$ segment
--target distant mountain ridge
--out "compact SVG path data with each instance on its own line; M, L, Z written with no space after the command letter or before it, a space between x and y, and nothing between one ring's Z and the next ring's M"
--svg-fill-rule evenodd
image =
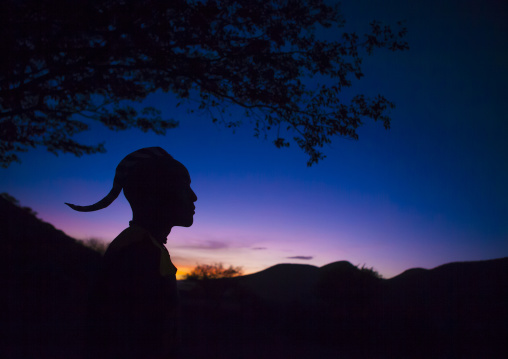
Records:
M256 273L237 278L240 283L264 299L279 302L290 300L302 296L308 299L310 295L304 292L315 287L320 280L341 281L345 284L349 281L357 281L361 278L368 281L372 284L385 288L391 288L407 286L409 290L416 287L421 292L428 290L433 287L442 289L453 285L456 291L466 291L476 288L488 289L501 295L506 294L508 279L508 257L498 259L462 262L453 262L430 269L416 268L409 269L390 279L375 278L368 275L362 275L360 269L347 261L334 262L321 267L304 264L278 264ZM325 279L326 275L333 277Z
M313 342L325 352L321 357L382 358L508 358L508 257L493 260L449 263L432 269L410 269L393 278L383 279L376 277L345 261L334 262L319 268L314 266L301 264L279 264L254 274L233 278L207 283L207 291L199 293L198 298L213 297L215 302L210 308L220 309L225 316L233 315L240 324L252 326L257 334L266 325L278 333L285 332L290 343ZM290 355L280 357L305 358L309 356L296 348ZM192 293L183 292L183 300L196 298ZM197 312L191 299L188 305L188 312ZM253 311L257 314L241 319L243 315ZM207 315L201 312L197 322Z

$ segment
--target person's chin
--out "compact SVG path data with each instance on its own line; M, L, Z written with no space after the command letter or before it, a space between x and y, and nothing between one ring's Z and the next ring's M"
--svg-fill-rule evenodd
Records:
M177 226L184 227L188 227L192 226L193 222L193 218L192 217L190 218L180 222L180 224L175 225Z

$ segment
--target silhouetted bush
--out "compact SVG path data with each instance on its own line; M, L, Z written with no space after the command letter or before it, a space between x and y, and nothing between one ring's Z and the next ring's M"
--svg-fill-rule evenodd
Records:
M365 263L362 267L359 267L359 265L356 266L362 273L377 279L381 279L383 278L381 274L372 267L366 267Z
M231 278L237 276L239 276L243 274L241 267L233 267L231 264L228 268L224 268L223 263L216 263L214 264L201 264L196 266L190 273L185 276L185 279L190 280L206 280L210 279Z
M5 192L1 193L0 192L0 196L9 202L13 204L17 207L25 211L29 214L35 216L38 214L32 208L25 206L21 206L21 205L18 199L17 199L11 195Z
M78 241L83 244L85 246L103 255L106 251L108 247L108 244L101 240L96 238L91 238L87 239Z

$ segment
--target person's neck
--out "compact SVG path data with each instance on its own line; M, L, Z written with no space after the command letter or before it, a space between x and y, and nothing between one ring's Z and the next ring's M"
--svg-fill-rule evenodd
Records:
M167 228L147 219L140 218L134 217L130 223L137 226L141 227L149 232L151 236L161 243L165 244L167 241L167 237L171 231L171 227Z

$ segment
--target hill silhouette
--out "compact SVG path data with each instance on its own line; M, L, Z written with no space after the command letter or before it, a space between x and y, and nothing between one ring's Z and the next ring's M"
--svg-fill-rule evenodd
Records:
M239 284L259 298L270 302L283 303L295 301L304 302L310 300L309 290L308 289L315 285L317 267L311 265L299 264L278 264L262 271L252 274L243 276L238 278Z
M218 318L228 318L230 326L237 331L226 336L227 328L222 328L222 336L208 328L202 330L200 339L206 338L217 347L216 358L229 351L232 355L222 357L263 358L282 357L305 358L310 356L332 358L343 356L357 358L428 358L435 357L458 358L505 358L508 352L508 258L483 261L449 263L430 270L418 268L408 270L391 279L383 279L346 261L334 262L319 268L311 265L293 264L279 264L257 273L240 277L207 282L208 292L182 291L185 312L197 315L191 331L201 326L204 318L215 324ZM196 296L201 298L214 291L213 318L196 309ZM252 343L252 337L262 338L268 344ZM257 349L254 355L241 351L253 346ZM195 351L195 357L206 357L211 354ZM226 341L233 336L237 341Z
M397 337L405 343L406 351L417 350L424 354L436 349L428 347L430 342L449 357L471 357L500 358L508 355L508 281L508 258L484 261L449 263L430 270L420 269L411 269L385 282L382 301L384 312L383 322L391 327L391 337Z
M340 358L507 358L508 351L508 257L486 261L450 263L431 269L412 268L391 279L383 279L346 261L335 262L321 267L297 264L280 264L257 273L233 278L181 283L183 358ZM100 261L99 254L36 217L32 211L0 196L0 253L7 268L1 271L2 288L7 289L5 317L0 326L5 345L0 354L1 358L82 358L85 310L89 290Z
M86 247L53 226L37 218L29 208L23 208L0 195L0 250L1 262L6 264L6 270L0 271L2 291L7 293L5 313L7 318L2 321L2 337L7 345L2 351L0 358L74 358L77 352L82 352L83 329L88 292L100 260L100 254Z

